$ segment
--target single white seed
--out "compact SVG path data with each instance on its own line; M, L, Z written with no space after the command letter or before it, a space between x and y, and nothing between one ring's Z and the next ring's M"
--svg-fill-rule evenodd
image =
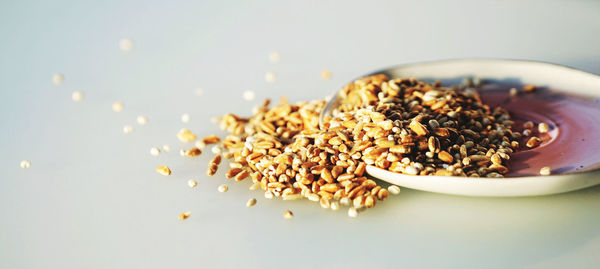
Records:
M515 88L511 88L509 91L510 96L517 96L518 94L518 90Z
M125 39L121 39L119 43L119 46L122 51L130 51L132 50L134 45L132 40L131 40L127 38L123 38Z
M547 133L549 130L550 129L548 124L546 123L539 123L538 127L538 131L541 133Z
M315 202L318 202L320 200L320 196L319 195L314 193L311 193L307 195L308 200Z
M79 91L74 91L72 94L72 99L74 102L78 102L82 100L83 98L83 93Z
M165 152L169 152L170 150L171 149L169 145L166 144L162 146L162 148Z
M160 153L160 149L156 147L152 147L150 150L150 154L153 156L158 156Z
M184 123L188 123L190 120L190 115L187 113L185 113L181 115L181 121Z
M129 125L125 125L124 127L123 125L123 131L125 134L129 134L133 132L133 127Z
M401 191L400 187L396 185L391 185L387 187L388 191L388 192L394 195L398 195Z
M272 72L267 72L265 75L265 81L269 83L271 83L275 82L276 78L276 75Z
M274 51L269 54L269 60L273 63L278 63L280 60L280 53L276 51Z
M258 201L254 198L252 198L248 200L246 204L247 207L251 207L255 205L257 202Z
M248 101L250 101L254 100L255 96L255 93L254 92L250 90L247 90L243 92L243 98Z
M220 185L218 187L218 191L223 193L228 191L228 186L225 184Z
M197 180L193 179L189 179L191 180L188 180L188 186L191 188L193 188L197 186L198 184Z
M138 116L136 119L137 123L140 125L144 125L146 124L148 120L147 117L143 116Z
M24 160L20 162L20 167L25 169L30 167L31 165L31 164L29 160Z
M60 74L61 73L58 73L54 74L52 78L52 82L57 85L63 84L62 83L64 80L64 75Z
M202 88L196 88L194 91L195 95L199 96L203 95L204 91Z
M288 219L288 220L293 218L294 216L292 212L293 211L287 210L284 213L283 217L285 218L283 219Z
M123 109L123 104L120 102L116 102L112 104L112 110L115 112L121 112Z
M349 217L356 218L358 215L358 211L353 207L351 207L349 208L347 213Z
M551 168L548 166L546 166L541 168L539 173L541 174L539 175L547 176L551 174Z

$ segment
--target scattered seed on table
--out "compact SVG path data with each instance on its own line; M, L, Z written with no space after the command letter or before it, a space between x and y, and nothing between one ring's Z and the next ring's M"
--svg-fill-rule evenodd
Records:
M157 168L156 166L156 171L160 174L164 176L168 176L172 173L169 167L167 166L158 166Z
M202 141L206 144L214 144L220 142L221 139L218 136L214 135L210 135L208 136L203 138Z
M178 219L181 220L185 220L191 216L191 212L189 211L185 211L187 212L184 212L178 215Z
M153 156L158 156L160 153L160 149L156 147L152 147L150 150L150 154Z
M115 112L121 112L123 109L123 104L120 102L116 102L112 104L112 110Z
M20 162L20 167L25 169L30 167L31 165L31 164L29 160L24 160Z
M280 60L280 53L276 51L274 51L269 54L269 60L273 63L278 63Z
M546 123L539 123L538 125L538 129L539 133L547 133L549 130L549 125Z
M222 150L220 146L214 146L211 148L211 152L213 152L215 154L219 154L223 151Z
M129 134L133 132L133 127L129 125L125 125L124 127L123 125L123 131L125 134Z
M325 79L326 80L331 78L331 72L328 70L322 70L320 74L322 79Z
M218 191L222 193L227 192L228 190L228 186L225 184L220 185L218 187Z
M166 144L162 146L162 148L165 152L169 152L170 150L171 149L169 145Z
M189 129L183 128L177 133L177 138L182 142L191 142L197 139L196 135L192 133Z
M517 96L518 94L518 90L515 88L511 88L509 91L509 95L512 96Z
M80 91L74 91L72 94L72 99L74 102L78 102L82 100L83 98L83 93Z
M289 210L286 210L283 215L284 219L288 219L288 220L293 218L294 216L293 212Z
M351 207L349 208L347 213L349 217L356 218L358 216L358 212L356 208L355 207Z
M62 83L64 80L64 75L60 74L61 73L58 73L54 74L52 78L52 82L57 85L63 84Z
M197 180L193 179L189 179L191 180L188 180L188 186L191 188L193 188L197 186L198 184Z
M121 50L127 52L132 50L134 45L132 40L131 40L127 38L123 38L125 39L121 39L119 43L119 46Z
M255 96L255 93L254 92L250 90L247 90L243 92L243 98L248 101L250 101L254 100Z
M139 115L141 116L137 116L136 121L139 125L144 125L146 124L148 120L147 117L143 116Z
M401 191L400 187L396 185L391 185L387 188L389 192L390 193L394 195L398 195Z
M188 123L190 120L190 115L187 113L185 113L181 115L181 121L184 123Z
M254 198L252 198L248 200L246 204L247 207L251 207L255 205L257 202L258 201Z
M545 176L550 175L551 173L551 168L549 166L545 166L541 168L539 174Z
M540 138L533 136L535 137L532 137L527 141L526 146L530 148L534 148L540 145L542 141Z
M265 81L269 83L271 83L275 82L276 78L276 75L272 72L267 72L265 75Z
M202 140L198 140L195 142L195 146L201 149L203 149L207 146L206 145Z

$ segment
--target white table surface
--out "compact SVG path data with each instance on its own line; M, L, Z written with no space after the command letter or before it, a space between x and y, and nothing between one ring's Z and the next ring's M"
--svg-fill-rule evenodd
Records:
M592 268L600 264L600 187L559 195L531 198L473 198L442 195L404 189L401 195L389 199L354 219L347 218L345 211L331 212L307 201L266 200L260 191L248 191L249 182L227 182L221 173L211 179L204 175L210 153L195 159L182 159L177 152L183 146L174 135L183 126L203 136L219 131L208 119L229 111L248 115L252 107L266 97L287 96L293 101L323 97L358 75L393 64L452 58L477 57L517 58L550 61L600 73L600 1L418 1L421 2L320 1L188 1L54 1L3 1L0 5L0 136L0 268L473 268ZM149 155L149 148L169 144L173 151L156 157ZM121 38L131 38L136 44L131 52L120 51L118 43ZM168 164L175 172L168 178L156 174L154 166ZM256 102L242 100L242 92L249 89L258 93ZM65 75L64 83L56 87L50 80L56 71ZM84 100L74 104L70 95L75 89L84 92ZM277 82L268 85L263 77L266 71L276 72ZM282 54L278 64L269 63L268 53L275 50ZM318 76L322 68L331 70L333 77L326 82ZM147 126L138 126L134 121L139 114L150 118ZM113 102L122 101L125 109L117 114L110 109ZM282 220L282 212L290 208L296 217L290 221ZM187 221L178 221L177 215L185 210L193 213ZM259 200L254 208L245 208L245 202L253 196ZM189 178L198 178L199 186L191 190L186 183ZM134 133L126 135L121 130L124 124L134 125ZM218 184L229 183L229 193L216 192ZM18 167L22 159L32 160L29 170ZM179 121L181 113L192 115L189 124ZM201 97L194 94L196 87L205 89Z

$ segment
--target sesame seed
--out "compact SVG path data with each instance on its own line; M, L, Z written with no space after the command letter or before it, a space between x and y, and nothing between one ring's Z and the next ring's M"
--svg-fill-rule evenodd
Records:
M152 147L150 150L150 154L153 156L158 156L160 153L160 149L156 147Z
M123 109L123 104L120 102L114 102L112 105L112 110L115 112L121 112Z
M328 70L322 70L320 74L322 79L326 79L326 80L331 78L331 72Z
M293 212L289 210L286 210L283 215L284 219L287 219L288 220L293 218L294 216Z
M387 186L389 187L387 188L390 193L394 195L398 195L401 191L400 187L396 185L389 185L391 186Z
M190 120L190 115L187 113L185 113L181 115L181 121L184 123L188 123Z
M192 133L189 129L183 128L177 133L177 135L178 139L182 142L191 142L197 139L196 135Z
M60 74L61 73L58 73L54 74L52 78L52 82L57 85L63 84L62 83L64 80L64 75Z
M547 133L549 130L550 129L548 124L544 123L539 123L538 127L538 131L541 133Z
M72 94L72 99L74 102L78 102L82 100L83 98L83 93L79 91L74 91Z
M28 168L32 165L31 164L29 160L24 160L20 162L20 167L24 169Z
M280 53L276 51L274 51L269 54L269 60L273 63L278 63L280 60Z
M249 90L243 92L243 98L248 101L250 101L254 100L255 97L255 93L253 91Z
M137 116L136 120L139 125L144 125L146 124L148 120L147 117L143 116Z
M547 176L551 174L551 168L548 166L546 166L541 168L539 173L541 174L539 175Z
M123 38L125 39L121 39L119 43L119 46L121 50L127 52L132 50L134 45L132 40L131 40L127 38Z
M227 192L228 190L228 186L225 184L220 185L218 187L218 191L222 193Z
M188 180L188 186L191 188L193 188L197 186L198 184L197 180L193 179L189 179L191 180Z
M247 207L251 207L255 205L257 202L258 201L254 198L252 198L248 200L246 204Z
M125 125L124 127L123 125L123 131L125 134L129 134L133 132L133 127L129 125Z
M276 75L272 72L267 72L265 75L265 81L269 83L271 83L275 82L276 78Z
M191 216L191 212L187 211L186 212L179 214L178 217L179 220L185 220Z
M168 176L172 173L169 167L167 166L158 166L157 168L156 166L156 171L160 174L164 176Z
M358 212L355 207L351 207L349 208L347 213L349 217L356 218L358 216Z
M194 91L195 95L199 96L203 95L204 91L202 88L196 88Z
M169 152L170 150L171 149L169 145L166 144L162 146L162 148L165 152Z

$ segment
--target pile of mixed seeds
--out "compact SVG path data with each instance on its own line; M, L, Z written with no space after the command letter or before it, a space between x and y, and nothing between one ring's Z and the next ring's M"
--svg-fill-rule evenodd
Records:
M510 170L505 163L519 146L520 133L510 130L513 124L507 111L501 108L493 109L482 103L476 90L467 86L444 87L438 82L431 84L413 79L390 79L384 75L375 75L356 80L343 88L339 95L340 105L319 124L319 116L327 101L321 100L291 104L285 99L271 107L268 99L249 118L228 114L220 118L220 127L230 134L223 139L213 135L200 140L194 148L182 151L183 156L198 156L205 145L219 143L223 150L212 150L217 154L209 165L207 175L211 176L216 173L223 157L230 161L226 177L241 181L249 177L254 183L251 189L263 188L267 198L280 197L284 200L307 199L320 203L321 207L336 210L343 206L349 206L348 215L355 216L363 209L375 206L377 202L385 199L391 191L396 195L400 189L396 186L384 187L366 176L365 169L368 164L394 172L412 175L431 175L500 178ZM178 133L178 139L188 142L195 141L197 137L185 128Z

